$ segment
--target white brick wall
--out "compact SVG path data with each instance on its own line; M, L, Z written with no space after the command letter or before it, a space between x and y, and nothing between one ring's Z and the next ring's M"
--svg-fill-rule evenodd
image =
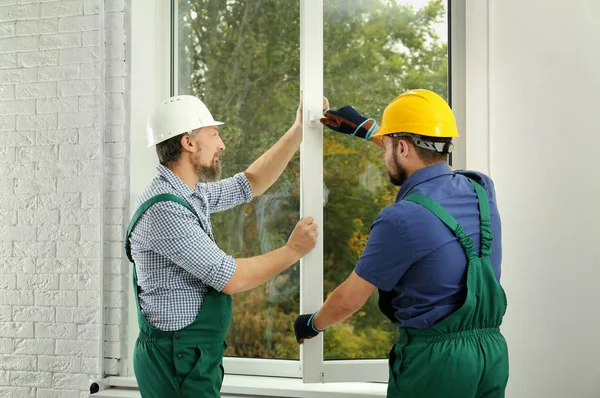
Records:
M126 173L127 139L126 62L125 43L126 21L124 0L0 0L0 397L77 398L86 396L90 378L97 377L102 364L106 375L124 373L121 360L124 347L124 320L128 267L121 254L128 183ZM100 322L100 275L104 275L104 325ZM100 338L103 333L106 342L104 353L100 353Z

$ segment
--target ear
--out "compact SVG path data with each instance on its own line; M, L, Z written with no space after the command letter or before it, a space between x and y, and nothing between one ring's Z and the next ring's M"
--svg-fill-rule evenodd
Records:
M192 135L188 133L181 135L180 142L183 151L191 152L195 151L197 144L193 139Z
M398 143L397 150L397 156L405 158L409 155L411 149L409 143L404 139L400 139Z

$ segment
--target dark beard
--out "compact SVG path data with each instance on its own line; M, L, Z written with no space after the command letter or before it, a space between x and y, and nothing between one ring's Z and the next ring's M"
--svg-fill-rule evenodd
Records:
M393 175L388 169L388 173L390 180L391 183L396 186L401 186L407 179L407 174L404 168L398 163L396 159L394 159L394 163L396 168L396 173Z
M220 162L216 161L212 166L207 166L197 165L197 171L199 178L199 182L214 182L220 180L221 174L221 167Z

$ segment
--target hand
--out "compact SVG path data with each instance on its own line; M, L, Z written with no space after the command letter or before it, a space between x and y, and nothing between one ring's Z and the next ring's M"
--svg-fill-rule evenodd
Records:
M377 123L374 119L364 117L351 106L345 106L335 111L328 111L324 113L325 118L320 119L320 122L332 130L344 134L356 136L370 141L372 135L377 131L379 127Z
M302 107L302 92L300 95L300 100L299 105L297 109L296 118L294 124L294 126L301 129L303 124ZM324 96L323 97L323 103L322 108L323 106L322 112L325 113L329 108L329 103L328 99Z
M298 222L287 243L286 246L298 254L302 257L312 250L316 245L318 234L318 226L314 221L314 217L305 217Z
M313 323L314 314L306 314L298 316L294 324L295 337L298 343L301 344L307 339L311 339L320 333L314 328Z

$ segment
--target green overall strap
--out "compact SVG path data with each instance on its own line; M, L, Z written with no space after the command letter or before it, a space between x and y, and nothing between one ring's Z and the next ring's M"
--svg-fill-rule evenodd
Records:
M180 204L190 210L196 217L199 221L202 229L212 238L211 236L202 224L198 215L191 205L179 197L173 194L165 193L152 197L144 202L137 210L130 221L125 240L125 248L128 259L133 263L133 259L131 255L131 245L129 240L133 229L142 214L150 207L158 202L171 201Z
M459 242L464 249L468 258L478 258L477 254L475 250L475 246L470 236L465 233L462 227L450 213L439 204L428 197L418 194L412 194L407 197L404 200L410 201L421 205L430 211L436 216L453 231Z
M470 183L474 186L478 198L480 215L480 234L481 258L490 257L491 247L493 236L491 231L490 210L490 206L487 193L481 185L469 178Z
M205 397L216 398L220 396L224 373L222 362L226 345L225 339L230 325L232 313L231 296L218 292L209 286L200 311L192 323L176 331L164 331L156 328L150 324L141 310L135 263L132 272L132 279L140 332L133 351L133 365L140 392L143 397L152 398L174 397L187 398ZM159 202L170 201L183 205L195 215L203 230L212 238L202 224L201 220L190 204L173 194L160 194L145 201L134 214L128 228L126 239L126 250L130 261L134 264L129 241L133 228L143 213L150 207Z
M421 205L429 210L435 215L451 229L464 249L469 258L478 258L473 241L464 231L462 227L450 213L442 206L428 197L418 194L412 194L404 199ZM469 178L470 183L472 184L476 192L478 198L480 214L481 258L489 257L492 239L489 201L485 189L479 184Z

